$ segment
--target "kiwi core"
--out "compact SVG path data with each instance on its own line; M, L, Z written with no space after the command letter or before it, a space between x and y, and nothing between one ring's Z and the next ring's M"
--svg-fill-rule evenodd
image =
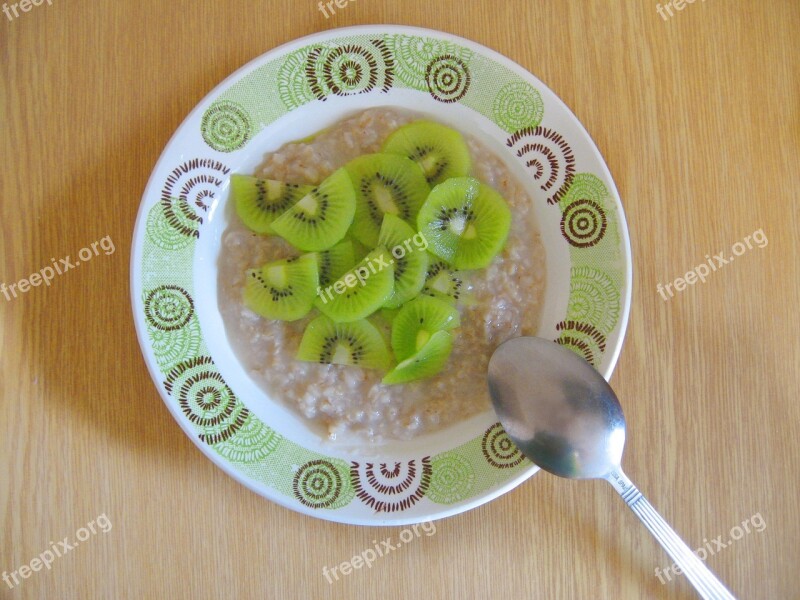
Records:
M317 200L313 194L307 194L296 204L300 208L310 216L316 215L319 204Z

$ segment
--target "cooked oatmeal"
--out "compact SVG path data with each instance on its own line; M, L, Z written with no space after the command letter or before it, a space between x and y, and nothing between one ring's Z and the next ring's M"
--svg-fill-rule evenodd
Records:
M513 220L506 247L488 268L471 273L465 284L467 291L459 305L462 326L456 330L453 351L443 371L430 379L399 385L381 385L381 372L349 366L312 364L294 359L305 327L314 314L297 322L270 321L253 313L242 302L246 270L299 253L278 237L262 237L247 230L229 205L231 224L223 234L219 266L219 303L229 342L251 376L272 398L291 406L312 422L320 424L331 440L367 439L373 441L409 438L449 426L491 408L485 374L492 351L508 338L536 333L545 287L545 257L531 201L500 159L469 135L465 135L473 161L473 175L502 194L511 209ZM350 117L305 143L290 143L266 157L256 176L300 184L316 184L350 160L365 153L379 152L384 139L400 126L421 117L409 111L392 108L375 108Z

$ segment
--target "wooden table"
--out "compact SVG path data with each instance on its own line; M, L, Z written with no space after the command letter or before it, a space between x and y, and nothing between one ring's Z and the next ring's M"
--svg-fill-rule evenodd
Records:
M691 547L709 547L708 563L740 598L797 599L800 528L798 426L800 419L800 317L800 203L798 199L800 120L800 3L788 0L738 2L673 0L668 9L653 2L461 1L338 0L326 17L313 0L157 1L21 0L0 17L2 132L0 281L10 284L107 236L111 241L84 267L0 301L1 380L0 570L18 573L19 585L0 584L4 598L693 598L685 578L661 574L672 563L604 482L570 482L543 474L490 504L435 524L436 531L329 585L322 573L385 538L397 540L401 530L343 526L295 514L250 492L206 460L169 415L148 375L137 344L129 306L129 249L140 196L161 150L184 117L211 88L242 64L283 42L332 27L372 23L410 24L449 31L499 50L537 75L573 109L602 150L622 196L631 230L635 288L628 337L612 381L624 404L629 427L625 468ZM700 282L675 293L675 280L717 252L727 251L746 238L767 240ZM48 566L31 561L46 551L63 553ZM71 550L58 541L78 536L87 540ZM742 537L722 550L712 540ZM674 298L656 288L671 282Z

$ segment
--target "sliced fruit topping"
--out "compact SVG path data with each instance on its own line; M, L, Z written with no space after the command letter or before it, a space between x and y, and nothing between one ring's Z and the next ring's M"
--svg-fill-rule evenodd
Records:
M235 174L231 178L231 191L237 214L245 225L254 232L261 234L269 234L273 231L270 226L273 221L311 191L313 186L299 185Z
M379 247L370 253L356 265L332 284L321 290L314 303L319 310L336 322L351 322L365 318L380 308L392 294L394 287L394 262L387 249Z
M455 329L460 326L460 318L458 310L453 306L444 301L426 296L421 296L404 304L392 322L391 344L397 359L402 361L420 351L438 331Z
M334 282L348 270L352 268L356 263L354 249L352 241L346 239L328 250L320 252L318 256L319 276L319 286L323 288Z
M377 313L380 317L387 325L391 325L400 310L399 308L382 308Z
M425 282L428 264L427 242L409 225L398 217L386 213L379 235L378 244L388 250L395 260L394 267L394 291L384 305L388 308L396 308L419 294Z
M391 357L384 339L376 327L366 320L360 320L348 323L336 323L326 316L320 316L309 323L304 332L297 355L299 360L324 364L332 364L349 365L375 369L386 369L390 365Z
M451 268L448 263L434 255L429 254L429 261L425 284L421 290L421 294L447 301L447 302L454 303L460 299L464 291L465 275Z
M446 363L452 350L453 342L453 335L448 331L436 331L418 352L403 360L382 379L383 384L399 384L430 377L440 372Z
M295 258L267 263L260 268L247 270L244 297L245 304L256 313L267 318L288 321L300 319L310 312L317 293L318 283L317 255L312 254Z
M428 121L415 121L398 129L388 137L383 147L383 152L402 155L416 162L424 173L429 185L434 186L452 177L464 177L469 173L471 166L470 154L466 143L459 132L440 124Z
M385 214L394 215L409 223L416 223L416 217L420 207L430 193L430 188L420 168L408 158L394 154L372 154L360 156L349 163L344 167L350 176L356 193L356 208L351 231L352 236L372 249L377 245L379 232Z
M343 239L352 222L355 209L355 192L349 177L344 169L339 169L305 195L290 208L271 223L272 230L302 251L318 251L328 249Z
M473 178L453 178L435 187L420 210L417 223L419 232L423 234L429 242L431 251L457 269L476 269L488 266L505 244L510 229L511 213L504 199L490 187Z

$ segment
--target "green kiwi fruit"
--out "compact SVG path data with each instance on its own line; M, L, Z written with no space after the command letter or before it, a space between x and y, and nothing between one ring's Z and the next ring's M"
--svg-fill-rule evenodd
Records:
M381 246L388 249L395 261L394 266L394 291L384 305L388 308L396 308L418 295L425 283L428 264L428 254L425 250L417 240L422 237L407 223L398 217L391 214L385 214L377 243Z
M440 372L446 363L452 350L453 342L453 334L448 331L436 331L420 350L411 356L403 360L383 377L382 382L387 385L404 383L430 377Z
M321 290L314 302L316 308L336 322L351 322L365 318L382 307L394 290L394 262L387 250L379 247L371 252L354 267L332 284Z
M345 323L336 323L326 316L322 315L311 321L305 329L296 358L303 361L314 362L322 364L338 364L385 370L390 366L391 357L385 341L378 329L366 319Z
M367 247L352 236L348 235L345 239L351 241L353 249L355 262L358 262L364 258L374 247Z
M237 214L244 224L253 231L260 234L269 234L273 233L270 226L273 221L312 190L312 186L299 185L235 174L231 178L231 192Z
M318 256L319 278L319 286L323 288L326 287L334 282L349 269L353 267L356 263L353 245L352 241L345 239L328 250L320 252Z
M421 350L437 331L454 329L460 326L460 316L458 310L453 306L445 301L427 296L420 296L403 305L399 312L392 321L391 343L396 358L401 361L408 358Z
M302 256L268 263L259 268L247 270L244 292L244 303L256 313L267 318L288 321L297 320L307 315L310 311L317 293L318 283L318 274L317 257L314 253Z
M378 237L385 213L394 215L409 223L415 223L418 211L430 192L430 188L420 168L408 158L394 154L370 154L360 156L351 161L344 167L350 176L356 193L356 208L350 234L369 248L374 248L378 243Z
M465 289L465 274L451 268L448 263L432 254L429 254L429 263L425 283L421 291L421 295L426 295L452 303L456 302L463 296Z
M429 242L431 252L443 259L457 269L475 269L487 267L504 246L510 229L511 213L504 199L490 187L473 178L451 178L434 188L419 213L417 222L418 230Z
M383 146L383 152L402 155L416 162L422 170L429 185L434 186L452 177L465 177L471 170L471 160L468 146L460 133L446 126L428 121L415 121L399 128L388 137Z
M384 308L386 307L380 309L377 313L380 317L387 325L391 326L392 322L400 311L400 308Z
M271 223L272 230L301 251L318 251L328 249L343 239L352 222L355 209L355 192L346 171L339 169L323 181L320 185L313 189Z

